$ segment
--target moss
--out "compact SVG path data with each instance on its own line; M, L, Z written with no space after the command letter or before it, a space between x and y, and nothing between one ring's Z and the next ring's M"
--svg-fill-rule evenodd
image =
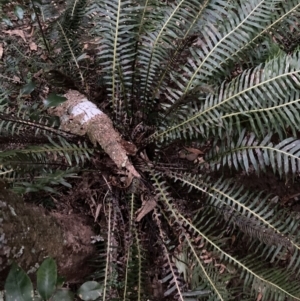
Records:
M36 271L38 264L42 262L44 258L50 255L55 258L63 253L63 245L64 237L59 225L56 222L54 218L46 214L43 208L29 205L24 203L22 199L6 189L0 189L0 272L5 271L10 264L15 261L26 271ZM1 276L0 280L4 280Z
M91 244L91 236L95 235L93 228L93 219L90 219L83 214L67 214L56 212L49 213L42 208L24 202L22 198L7 190L0 187L0 291L3 286L11 264L14 261L24 269L29 275L34 276L36 271L43 260L49 256L55 259L58 265L58 271L68 282L73 283L80 282L91 273L92 269L87 263L93 257L96 252L95 246Z

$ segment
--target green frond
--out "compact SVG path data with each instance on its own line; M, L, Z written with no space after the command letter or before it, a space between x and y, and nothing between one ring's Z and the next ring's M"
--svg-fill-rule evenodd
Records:
M2 165L8 165L12 164L17 167L19 162L20 165L27 163L28 164L51 164L51 161L49 159L49 155L53 155L53 162L63 164L63 161L58 161L58 157L62 158L67 161L70 166L75 159L76 165L84 164L85 160L90 158L90 154L94 151L89 149L85 143L81 146L71 144L64 139L59 136L59 142L54 142L49 136L50 145L36 146L30 146L26 148L13 150L3 151L0 154L0 161Z
M185 228L193 237L198 236L205 245L206 249L216 253L218 259L226 265L231 265L235 266L244 282L244 288L251 288L250 295L255 295L255 292L262 292L262 300L283 300L286 298L290 298L294 300L300 300L300 291L295 282L290 280L291 275L281 269L271 269L256 255L232 255L227 252L221 238L216 233L216 227L219 220L209 214L209 212L200 210L198 214L191 221L181 214L177 208L172 203L170 198L163 187L163 182L159 182L157 177L154 177L155 185L161 201L165 209L168 213L172 222L173 228L176 224L183 232ZM238 202L234 198L241 189L231 188L225 184L225 190L229 188L232 196L225 196L231 208L235 208L246 215L245 209L248 213L251 209L248 202L247 206L239 201L236 208L232 203ZM266 202L264 201L262 206L257 206L258 198L254 202L256 206L251 214L260 221L272 218L270 212L265 208ZM219 205L224 194L222 190L212 186L211 196L214 199L213 204ZM266 223L271 225L269 219ZM213 300L221 300L218 297ZM274 225L270 227L274 230ZM259 209L262 212L258 213ZM222 296L225 301L226 299Z
M227 300L232 297L230 290L226 288L226 283L229 282L232 275L223 272L221 277L219 272L216 268L211 265L206 264L201 257L201 250L195 242L187 235L185 241L189 255L187 258L189 258L189 268L191 269L192 287L197 288L199 285L199 279L205 279L204 281L210 289L210 291L206 290L201 290L202 295L205 291L206 293L210 292L210 299L215 300Z
M103 279L103 287L102 300L105 301L106 299L110 294L111 284L111 280L115 277L112 275L114 268L112 267L113 261L113 254L115 253L112 249L116 247L114 243L115 241L114 233L113 228L114 221L113 218L113 210L112 205L110 199L107 204L108 209L107 216L107 226L108 224L107 233L107 237L105 255L105 265Z
M251 56L250 55L249 60L251 60L251 64L248 65L257 65L261 63L265 63L270 61L278 57L284 57L286 53L285 51L281 49L280 45L279 45L272 40L272 38L268 38L270 39L266 39L262 42L254 49L253 50L253 57Z
M266 26L262 26L248 42L238 49L233 55L235 57L241 57L243 61L248 60L252 61L255 60L255 53L256 55L255 48L262 42L260 41L266 40L267 36L269 35L273 38L277 36L279 30L284 35L286 34L287 30L283 33L283 24L291 24L295 17L296 12L300 10L300 3L296 0L292 0L287 2L278 1L274 10L268 12L271 18ZM251 57L252 55L253 52L253 57ZM270 51L270 49L267 50Z
M115 110L117 116L122 109L125 101L126 108L128 93L131 92L132 85L131 81L132 77L132 66L136 54L135 52L137 37L136 29L138 28L139 15L142 9L140 6L136 6L130 1L120 1L116 0L108 2L103 0L97 0L98 13L101 18L97 27L94 31L96 34L102 38L101 45L101 50L98 55L99 57L99 62L103 69L103 77L108 93L109 98Z
M297 0L293 0L286 2L282 2L279 7L278 12L276 11L274 18L274 25L270 33L279 45L287 52L292 52L295 47L297 47L300 37L300 33L299 29L296 25L298 19L300 15L300 5ZM283 12L284 14L280 13Z
M252 40L253 36L267 26L271 19L274 10L279 0L256 0L249 2L241 2L241 4L236 3L235 10L230 10L228 14L224 16L224 22L219 24L207 23L201 29L201 44L200 49L196 48L192 48L188 62L182 68L187 76L178 75L175 83L179 87L175 90L173 89L169 99L171 100L172 104L176 104L187 96L196 87L204 84L208 84L212 81L216 84L216 78L220 77L221 81L228 75L228 67L236 57L241 48Z
M117 262L118 258L119 242L118 238L120 229L117 228L117 221L119 217L119 209L116 197L108 193L104 197L105 202L103 204L105 207L105 223L102 223L101 229L101 233L95 237L93 243L95 243L98 250L98 256L92 260L92 265L97 269L91 276L101 284L102 288L102 292L98 299L103 301L108 300L125 300L127 299L116 298L118 295L117 289L124 283L120 284L119 275L119 270Z
M1 176L14 184L13 188L16 192L21 193L35 192L42 190L54 193L56 193L55 189L51 188L51 185L62 185L71 188L71 185L67 182L65 178L76 177L76 171L86 160L90 158L92 151L84 144L80 146L68 143L67 141L60 137L56 143L49 137L50 144L37 146L29 146L26 148L21 149L5 150L0 152ZM77 167L73 168L66 167L70 166L74 165L74 160ZM54 166L58 166L56 170L53 170Z
M84 77L81 69L78 63L82 54L82 45L80 45L79 39L82 34L82 30L80 27L82 24L82 20L85 15L85 9L87 2L86 0L74 0L69 4L62 15L56 23L57 27L57 31L59 34L58 43L61 48L59 55L55 59L55 65L56 65L53 69L58 68L72 71L72 78L75 78L77 74L80 78L81 84L84 85Z
M35 4L39 9L41 16L42 21L44 22L49 21L52 19L58 18L60 13L58 7L50 3L46 3L40 4L42 3L35 2Z
M84 81L83 75L80 69L79 65L77 61L77 57L79 56L80 52L75 50L74 49L78 48L78 44L73 40L70 38L68 33L60 23L61 22L57 22L58 26L61 33L61 39L63 47L63 60L68 61L70 60L73 64L74 63L80 75L81 81L83 85Z
M244 129L238 139L223 139L220 145L216 145L205 158L206 162L210 162L210 166L214 169L218 169L222 166L228 166L229 168L242 169L249 173L254 169L258 175L261 171L265 172L268 166L272 167L274 173L278 172L280 176L292 174L293 176L300 171L300 142L298 139L291 137L281 141L279 144L275 145L271 142L272 132L271 132L261 141L257 139L254 133L247 133Z
M225 300L223 297L226 291L224 286L218 288L215 280L216 274L204 268L204 264L200 258L199 250L196 251L196 247L192 244L188 234L181 226L178 230L182 233L180 238L183 242L180 247L180 253L175 255L176 261L176 270L175 268L166 246L164 245L167 243L166 236L160 226L161 224L156 213L157 225L159 229L161 238L164 243L163 246L165 253L165 258L167 259L168 273L162 281L170 281L174 285L164 294L169 294L175 291L179 294L180 300L184 300L184 293L181 287L183 286L180 282L180 277L178 276L178 272L182 272L187 283L188 283L192 277L192 282L189 290L194 291L205 281L206 286L210 289L202 290L203 295L211 295L216 296L216 300ZM170 226L175 227L174 221L174 217L177 213L176 207L172 203L172 199L169 195L164 186L164 182L159 181L157 177L153 176L154 184L161 199L162 212L166 209L164 215ZM192 261L193 268L189 263L190 259ZM189 268L194 270L190 271L189 272ZM171 216L167 216L168 212ZM190 252L187 256L186 252Z
M161 280L161 283L167 283L167 289L164 294L165 297L176 294L176 299L183 301L184 300L183 293L183 284L181 278L179 274L179 269L173 261L172 258L171 251L170 253L171 246L168 246L168 239L166 234L162 227L157 210L155 209L153 214L159 233L159 237L161 241L161 245L163 254L163 257L165 261L164 266L164 276Z
M244 188L233 183L233 181L221 179L217 183L213 184L206 180L202 179L197 176L193 177L186 173L181 175L169 173L168 176L179 181L183 184L195 189L207 196L208 196L207 205L215 207L217 211L221 211L226 221L231 223L252 238L257 239L264 244L269 251L267 257L271 257L273 253L273 260L283 247L291 251L294 255L299 254L300 249L299 238L297 231L298 221L287 212L279 208L269 201L269 196L263 197L261 193L254 192L250 193L244 190ZM298 271L299 269L299 261L295 255L292 260L293 262L289 266Z
M294 131L299 130L299 125L296 121L298 116L299 100L298 96L300 64L299 63L299 52L289 56L279 57L267 63L246 71L229 83L224 82L220 87L217 93L209 94L199 108L195 109L190 108L181 115L178 111L175 120L174 116L169 117L170 122L167 126L161 127L160 131L154 134L153 138L159 141L169 140L173 140L177 138L195 138L203 136L218 135L222 137L225 131L229 136L236 127L240 133L242 129L240 125L246 121L248 126L255 132L257 136L264 135L265 129L273 129L280 134L286 129L286 123L291 126Z
M160 11L153 10L149 17L152 19L158 19L156 15L158 12L160 15L163 10L163 17L161 21L156 24L157 28L155 28L142 37L142 43L138 50L140 68L139 66L140 76L141 94L142 100L148 98L153 92L152 88L155 84L156 86L154 93L159 93L166 73L171 67L167 65L162 67L162 62L167 61L170 55L173 55L173 61L180 51L182 45L177 46L174 43L174 39L184 40L187 39L195 24L204 11L209 2L210 1L204 1L200 5L199 1L188 1L183 0L179 1L175 1L171 6L160 7Z
M32 192L45 191L51 193L58 193L54 186L62 185L70 189L72 186L67 180L67 178L76 178L78 177L76 172L77 170L73 168L68 168L70 169L62 170L58 169L54 170L48 169L44 169L35 177L33 181L28 182L26 179L18 178L14 179L13 184L12 190L20 194L28 193Z
M59 124L57 119L46 115L42 113L37 104L30 106L24 106L20 105L19 111L15 113L13 109L9 108L6 100L1 107L0 118L0 132L5 136L23 135L25 131L27 134L32 133L37 136L38 135L43 135L48 136L53 134L56 136L70 137L70 134L58 129Z
M157 176L153 176L153 180L155 181L155 186L160 197L161 198L162 206L166 211L164 215L172 228L179 225L178 231L182 232L181 237L182 242L180 248L180 254L175 254L176 261L178 268L183 274L185 279L190 285L190 291L195 293L196 289L199 295L210 296L209 300L229 300L229 295L223 281L222 285L219 281L216 281L218 277L212 266L204 267L205 264L201 258L201 250L191 242L193 240L183 226L183 223L178 223L176 219L179 213L176 208L172 203L171 198L164 187L164 183L158 180ZM181 287L183 286L180 282L180 277L178 277L178 272L175 268L169 253L164 243L163 247L165 251L165 258L167 259L168 273L162 281L170 281L173 285L165 294L165 295L175 291L179 294L179 300L186 300L184 297L185 293ZM160 234L162 241L166 241L164 233L160 226L160 220L157 224L160 230ZM205 283L204 289L198 291L198 288ZM185 256L181 256L188 251L189 254ZM196 237L195 240L199 243L199 241ZM201 236L200 239L201 244Z
M174 102L173 97L174 90L170 89L168 86L170 80L178 83L177 77L178 79L181 73L173 72L173 70L178 70L177 64L181 69L182 59L179 58L186 55L186 51L189 47L189 45L195 37L191 34L195 33L196 38L198 34L198 32L202 32L204 24L215 24L221 21L228 14L228 10L232 9L231 5L227 2L217 0L211 1L202 1L201 6L197 6L193 9L196 9L194 13L189 15L190 21L186 24L189 24L183 32L183 37L178 40L178 44L173 51L169 51L169 58L165 67L159 77L158 83L155 83L155 88L153 92L153 98L160 93L165 93L172 103ZM174 109L172 105L169 109L168 113ZM184 95L180 95L180 99L182 99Z
M139 301L143 299L146 294L145 289L145 273L144 269L146 265L143 247L139 235L140 232L138 224L134 222L135 216L134 218L136 198L134 194L132 194L127 198L130 202L130 211L129 232L128 230L129 237L125 239L125 243L126 247L125 252L126 264L124 268L124 285L123 296L122 300L132 300Z

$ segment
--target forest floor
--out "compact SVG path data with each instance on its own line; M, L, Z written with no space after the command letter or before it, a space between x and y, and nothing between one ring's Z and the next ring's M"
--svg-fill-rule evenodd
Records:
M26 9L12 5L6 7L6 21L0 24L0 31L4 37L0 43L0 81L12 91L8 97L13 107L19 100L30 106L38 103L43 106L43 100L51 93L65 93L70 87L79 86L76 81L70 80L69 75L56 70L55 78L48 76L45 67L51 65L51 60L45 47L36 22L33 23ZM73 189L59 188L59 197L54 197L48 192L31 193L25 196L26 201L42 205L56 214L67 214L69 220L72 214L76 215L88 216L91 226L97 228L105 226L96 220L100 220L99 214L101 207L97 201L100 196L98 192L99 188L106 184L102 177L95 172L91 173L82 173L80 178L71 180ZM271 199L292 211L300 212L300 176L286 180L282 179L270 171L257 176L254 172L248 175L241 172L235 172L236 181L252 191L272 191ZM93 60L93 53L95 45L90 40L84 46L89 56L89 65L87 65L87 86L77 88L85 94L100 107L105 110L107 103L101 102L104 92L95 84L98 70L92 70ZM0 149L5 150L17 147L26 147L26 143L22 141L12 142L0 136ZM95 156L85 168L94 170L108 163L99 161L99 157ZM56 9L56 14L63 9L64 4L60 3ZM45 31L47 30L47 23L42 20L42 25ZM218 178L222 172L215 172L212 176ZM175 153L171 152L165 155L172 157ZM174 149L179 149L183 146L177 145ZM224 177L230 174L224 171ZM58 79L61 84L57 84Z

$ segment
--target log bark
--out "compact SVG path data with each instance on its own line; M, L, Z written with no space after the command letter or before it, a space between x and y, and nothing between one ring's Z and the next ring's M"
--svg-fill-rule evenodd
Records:
M68 99L66 101L57 107L48 109L49 114L54 115L59 117L61 122L60 129L79 135L83 135L87 134L91 142L96 146L97 142L110 157L119 169L126 168L135 178L140 178L139 174L131 163L128 154L132 155L132 150L135 146L131 143L123 140L121 136L114 128L111 119L94 104L87 99L84 95L74 90L69 90L64 96ZM124 147L125 142L132 145L130 154Z
M3 289L5 280L9 270L10 264L14 261L18 264L35 280L35 272L44 259L48 256L53 257L57 262L59 274L65 277L69 283L80 282L91 273L91 268L87 263L96 253L95 247L91 243L91 236L95 235L91 226L92 222L88 220L85 216L76 214L66 215L58 213L48 213L41 207L26 203L18 196L3 187L0 187L0 290Z

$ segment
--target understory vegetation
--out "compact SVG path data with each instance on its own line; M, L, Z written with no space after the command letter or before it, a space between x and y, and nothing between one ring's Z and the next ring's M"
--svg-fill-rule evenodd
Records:
M142 0L74 0L54 3L47 0L19 0L13 3L1 0L0 8L2 37L0 44L0 86L1 174L12 190L23 195L28 202L37 202L49 210L65 210L66 203L94 217L94 225L99 234L97 238L98 256L88 263L95 267L90 279L102 284L100 300L258 300L300 300L300 244L298 207L300 160L300 54L299 50L300 30L300 0ZM90 135L82 135L71 120L72 134L61 128L63 119L53 115L53 108L61 108L70 90L76 90L107 115L122 139L117 144L126 152L130 165L117 166L113 153L94 143Z

